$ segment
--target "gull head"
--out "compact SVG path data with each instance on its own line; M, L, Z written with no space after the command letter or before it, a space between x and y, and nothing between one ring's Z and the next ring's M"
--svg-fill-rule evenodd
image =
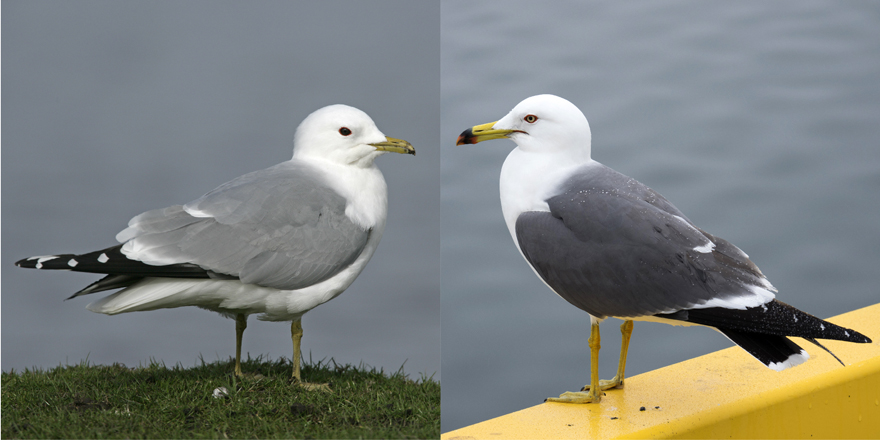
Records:
M343 164L370 166L375 158L387 152L391 152L415 155L415 150L409 142L385 136L366 113L354 107L338 104L321 108L307 116L295 131L293 154L294 158L319 158Z
M590 156L591 132L586 118L576 106L567 100L557 96L544 94L527 98L514 107L506 116L495 122L475 126L466 130L458 137L457 145L472 144L491 139L509 138L516 143L519 149L531 152L559 152L569 150Z

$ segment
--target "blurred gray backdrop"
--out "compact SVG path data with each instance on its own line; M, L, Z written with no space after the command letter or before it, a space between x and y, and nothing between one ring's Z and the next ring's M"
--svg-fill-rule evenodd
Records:
M234 322L193 307L109 316L90 313L84 307L99 295L63 302L64 298L96 279L96 275L25 270L12 266L15 260L33 255L85 252L115 244L114 235L142 211L191 201L229 179L290 159L295 128L306 115L323 106L342 102L366 111L386 135L407 139L417 148L418 156L386 155L377 160L389 186L389 215L383 241L365 271L343 295L305 315L303 349L306 357L373 366L394 372L402 366L416 380L422 372L440 379L439 246L439 3L399 1L287 2L3 1L2 10L2 371L81 362L143 364L153 359L186 367L234 355ZM252 316L242 348L252 356L291 357L289 324L259 322Z
M701 228L731 241L748 253L780 291L778 298L819 317L830 317L880 301L875 279L880 253L880 3L815 1L748 2L525 2L444 1L441 5L442 278L443 432L541 403L544 398L579 388L589 380L588 316L551 292L535 275L516 249L505 227L498 198L498 175L513 142L500 140L456 148L456 136L469 126L498 120L522 99L540 93L560 94L580 107L592 126L593 158L639 180L663 194ZM628 375L638 374L730 346L722 335L707 329L636 323L629 353ZM619 320L604 323L600 377L607 379L614 375L619 353ZM828 356L806 345L815 356Z

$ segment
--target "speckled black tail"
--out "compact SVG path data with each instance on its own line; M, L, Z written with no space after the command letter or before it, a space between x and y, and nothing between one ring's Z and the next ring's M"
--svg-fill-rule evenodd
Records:
M796 365L807 358L801 347L789 340L786 336L794 336L803 338L818 346L833 356L842 364L844 363L815 339L828 339L859 343L871 343L871 339L857 331L839 326L818 318L779 301L774 300L761 306L742 310L730 309L717 307L713 308L685 310L670 314L662 314L656 316L704 325L716 328L731 340L770 368L778 369Z
M871 343L871 339L857 331L836 325L818 318L779 301L774 300L761 306L741 310L721 308L692 309L667 315L657 315L670 319L675 319L713 327L723 329L741 332L782 336L795 336L807 339L829 339L860 343Z
M166 265L162 266L149 265L140 261L130 259L121 252L122 244L112 247L84 254L66 254L32 257L20 260L14 264L19 267L46 270L66 270L102 274L107 276L74 293L69 299L86 294L127 287L147 277L196 278L234 278L208 271L196 265L187 263Z
M149 265L139 261L130 259L121 252L122 244L85 254L63 254L28 258L17 261L15 265L20 267L47 270L68 270L82 272L119 275L191 278L208 278L207 270L193 264Z

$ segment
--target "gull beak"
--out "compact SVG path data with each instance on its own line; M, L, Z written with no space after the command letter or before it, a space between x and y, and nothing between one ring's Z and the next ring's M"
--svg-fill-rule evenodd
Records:
M460 134L455 145L471 144L475 144L479 142L487 140L508 138L513 133L526 133L520 130L500 129L493 129L494 125L499 121L475 126L466 130Z
M416 155L414 147L407 141L386 136L386 141L384 142L371 143L370 145L376 148L377 151L395 152L396 153Z

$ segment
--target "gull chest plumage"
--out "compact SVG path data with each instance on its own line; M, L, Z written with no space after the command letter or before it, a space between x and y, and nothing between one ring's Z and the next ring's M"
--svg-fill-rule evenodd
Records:
M362 251L351 264L329 279L320 283L297 290L276 292L277 298L271 298L266 302L267 308L264 316L260 319L278 321L289 321L300 318L305 312L338 296L350 286L365 267L377 248L385 229L387 213L387 185L381 172L373 163L366 167L358 166L342 166L324 161L312 161L312 165L335 178L329 181L329 186L346 199L346 203L344 212L349 221L369 233Z
M516 147L508 156L502 167L499 188L502 210L506 224L515 243L519 249L515 230L516 220L522 213L531 211L546 212L550 211L547 201L552 195L556 193L559 187L577 171L597 163L588 158L574 161L569 160L565 151L548 154L541 154L524 150ZM565 166L558 166L563 162Z
M504 163L499 184L504 218L516 246L538 277L562 298L590 315L591 381L579 392L568 392L549 401L576 403L599 402L602 390L623 386L627 351L634 320L654 321L678 325L700 325L716 329L768 367L780 371L806 361L810 356L786 336L798 336L824 349L816 339L830 339L861 343L872 342L864 335L822 320L774 299L776 290L746 254L732 244L697 227L685 215L661 195L641 183L590 159L591 135L585 115L569 101L552 95L537 95L523 101L499 121L472 127L461 134L456 144L474 144L485 140L509 138L517 144ZM617 374L609 381L598 380L599 322L608 317L623 318L623 339Z
M87 308L98 313L115 314L195 305L236 319L236 375L240 375L241 342L248 315L255 314L263 321L292 321L291 332L294 347L293 376L300 381L301 316L309 310L341 294L353 282L375 252L384 230L387 211L387 185L373 160L387 152L416 154L407 141L386 137L363 111L343 105L332 105L311 113L296 130L293 159L268 168L240 176L187 204L149 211L133 218L126 229L116 235L120 245L81 255L68 254L28 258L15 263L21 267L102 273L107 276L76 293L72 297L114 289L122 289L90 304Z

